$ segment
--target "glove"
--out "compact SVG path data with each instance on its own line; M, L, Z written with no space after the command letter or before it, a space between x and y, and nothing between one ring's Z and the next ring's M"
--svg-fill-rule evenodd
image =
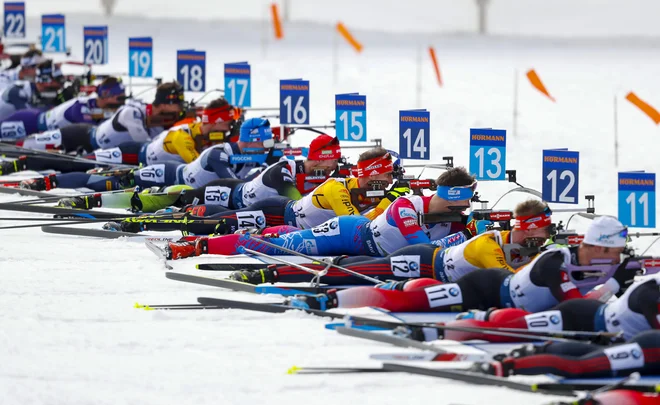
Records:
M395 184L388 192L385 197L386 198L392 202L399 197L406 194L410 193L411 189L407 186L399 186Z
M474 237L487 231L489 226L493 226L493 222L488 220L477 220L473 218L472 212L467 218L467 223L465 228L463 232L468 239Z
M405 284L407 280L405 281L396 281L390 280L379 284L374 287L375 288L387 290L397 290L402 291Z

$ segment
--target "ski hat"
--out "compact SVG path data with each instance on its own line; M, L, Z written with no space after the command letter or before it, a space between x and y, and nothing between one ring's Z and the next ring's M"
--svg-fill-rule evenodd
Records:
M154 105L169 104L178 104L183 107L185 100L183 87L179 84L177 82L173 82L174 86L167 86L161 85L157 87L154 101L152 104Z
M264 147L273 147L272 146L273 142L273 134L270 126L270 122L266 119L260 118L250 118L243 123L240 128L240 132L239 141L246 142L264 142ZM272 145L267 146L267 143ZM270 140L272 142L266 142Z
M608 216L604 216L595 218L590 225L584 237L583 243L596 246L618 248L625 247L627 242L628 230L619 220L614 217Z
M125 95L125 88L123 84L119 81L115 82L116 83L101 84L97 87L96 91L98 96L103 98L112 97L121 95Z
M330 136L326 134L321 134L311 142L307 158L309 160L332 160L341 158L341 149L339 144L339 140L335 137Z
M41 83L45 83L54 81L62 79L62 72L59 66L51 61L44 61L38 66L36 74L36 81Z

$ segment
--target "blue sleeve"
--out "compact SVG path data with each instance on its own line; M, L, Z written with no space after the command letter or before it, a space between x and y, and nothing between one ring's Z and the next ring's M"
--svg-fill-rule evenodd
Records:
M429 242L434 245L439 246L443 248L446 248L458 245L467 241L468 239L465 234L466 233L460 232L455 233L440 239Z
M16 86L12 86L5 94L5 99L8 103L13 105L17 110L24 109L28 108L28 97L22 87Z
M90 120L85 120L84 116L81 111L83 106L80 102L75 102L72 106L66 109L64 113L64 118L68 121L72 123L94 123Z
M232 166L229 162L229 156L223 151L219 149L212 149L205 157L204 161L201 162L202 167L207 170L215 172L219 178L238 178L232 169Z

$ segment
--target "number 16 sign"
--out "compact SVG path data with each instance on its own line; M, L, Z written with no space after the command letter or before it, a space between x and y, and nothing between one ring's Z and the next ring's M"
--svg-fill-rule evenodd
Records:
M618 176L618 218L624 225L634 227L655 228L656 217L655 213L656 209L655 192L655 173L635 172L620 172Z
M506 158L506 130L488 129L470 129L470 173L476 175L476 180L504 180L506 168L505 166Z

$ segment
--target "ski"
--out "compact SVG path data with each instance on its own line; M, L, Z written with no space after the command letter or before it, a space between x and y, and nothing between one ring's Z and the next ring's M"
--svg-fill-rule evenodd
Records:
M7 187L6 184L4 186L0 186L0 194L17 194L22 196L43 197L41 198L48 197L52 197L55 195L50 193L39 191L21 188Z
M318 288L302 286L301 287L275 286L259 286L235 280L206 277L173 272L167 272L166 277L173 280L222 288L235 291L252 293L257 294L268 294L295 295L315 293L319 292Z
M215 271L230 271L251 270L255 270L262 269L268 266L268 264L260 263L201 263L196 265L196 269L200 270Z
M311 309L305 309L274 303L260 303L239 301L215 298L203 297L198 297L198 302L203 305L212 306L216 306L220 308L231 309L242 309L260 312L275 313L283 313L290 310L297 310L323 317L335 319L344 318L343 314L334 313L330 312Z
M338 374L361 373L371 373L394 372L391 370L387 370L382 368L354 367L303 367L293 366L286 372L289 374L298 374L302 375L307 374Z
M160 258L164 265L168 270L172 270L173 268L167 262L167 253L165 249L157 245L154 242L147 240L144 242L146 247Z
M181 238L178 236L163 236L131 233L99 229L80 228L63 226L42 226L41 230L45 233L78 236L92 237L108 239L130 238L130 240L135 241L166 242L173 241Z
M0 203L0 210L15 211L49 214L54 214L60 216L72 216L95 219L126 217L135 217L137 214L126 213L122 214L93 210L86 210L66 208L42 206L17 204L13 203Z

